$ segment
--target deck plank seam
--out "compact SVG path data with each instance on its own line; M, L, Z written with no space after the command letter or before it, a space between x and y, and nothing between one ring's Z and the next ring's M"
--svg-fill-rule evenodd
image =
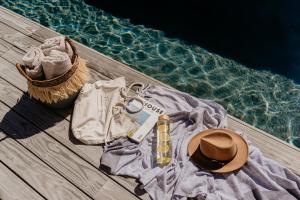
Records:
M46 197L37 190L29 183L22 177L16 172L10 168L10 167L5 164L7 163L4 163L1 159L0 162L2 164L15 175L20 179L27 185L32 189L39 195L44 199L48 199ZM0 130L4 132L1 128L0 129ZM8 138L8 136L4 137L7 138Z
M4 101L0 99L1 104L2 103L9 108L15 113L17 114L25 120L32 124L36 128L42 132L43 132L48 136L53 139L61 145L68 149L68 150L74 154L79 158L84 161L88 163L90 166L99 171L104 175L127 191L129 192L138 198L141 199L141 198L118 182L114 179L112 178L110 174L105 171L98 168L92 163L87 159L81 156L73 150L61 142L61 141L54 137L46 131L41 129L40 127L31 120L24 116L4 102ZM52 169L59 174L69 182L72 182L70 181L60 173L53 168L54 167L49 166L46 162L42 160L29 149L27 148L22 144L18 141L14 139L17 142L33 154L39 159L46 164ZM29 97L28 94L23 91L19 88L15 86L11 83L2 77L0 75L0 79L4 80L5 81L11 85L15 87L28 97ZM91 198L93 198L91 196L85 193L87 195ZM52 113L57 115L57 113L54 112ZM5 134L6 132L4 131L0 128ZM75 186L79 189L77 186L72 183ZM63 119L63 120L67 120L68 121L67 119Z
M9 136L3 129L4 128L0 128L0 132L6 135L8 135L8 138L11 140L6 142L11 143L13 143L14 146L20 146L16 148L22 148L22 153L23 151L26 155L26 156L30 155L29 159L37 159L34 161L37 161L41 163L37 163L44 168L46 168L48 172L55 173L56 179L59 178L60 180L58 181L64 180L66 184L67 183L71 185L70 186L74 187L74 190L72 187L73 192L77 192L84 195L84 196L90 198L88 199L93 199L84 193L79 189L71 183L63 176L42 160L40 158L24 145L22 143L15 139ZM42 186L40 189L44 187L46 186Z
M1 137L0 142L3 141L9 137L7 136L6 136L2 138ZM0 159L0 161L1 161L1 160Z
M53 167L43 160L37 155L33 152L20 142L12 137L9 138L11 138L20 145L28 151L34 156L42 162L49 167L55 172L58 174L68 182L71 184L83 193L89 197L89 198L94 199L92 196L80 188L75 184L67 178L61 173L58 171ZM25 120L28 121L27 119L24 119L24 117L20 115L16 112L15 111L15 110L10 108L7 104L0 99L0 102L9 108L15 113ZM9 136L9 134L1 128L0 127L0 131L1 131L7 135Z

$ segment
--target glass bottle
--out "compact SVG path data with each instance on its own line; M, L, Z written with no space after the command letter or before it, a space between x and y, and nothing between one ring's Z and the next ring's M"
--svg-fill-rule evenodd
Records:
M165 166L169 164L172 159L172 149L170 137L170 126L169 117L166 115L160 115L158 119L157 126L157 158L156 160L158 165L161 166Z

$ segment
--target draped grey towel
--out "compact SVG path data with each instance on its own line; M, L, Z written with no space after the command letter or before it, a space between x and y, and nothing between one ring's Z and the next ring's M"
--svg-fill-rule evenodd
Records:
M199 99L178 91L174 91L166 88L154 86L148 86L139 94L151 102L165 109L170 116L173 159L170 165L163 168L158 167L155 163L155 129L139 144L134 143L127 139L123 138L111 142L106 148L101 160L101 164L109 168L112 174L130 176L138 179L153 199L187 199L187 197L197 197L197 199L217 200L252 199L276 199L293 200L300 199L300 178L289 170L281 166L274 161L264 157L259 150L248 141L250 148L249 158L247 164L237 171L231 173L221 174L213 174L197 167L190 161L187 155L187 146L188 142L194 135L203 130L215 127L225 127L227 123L226 111L219 105L212 101Z

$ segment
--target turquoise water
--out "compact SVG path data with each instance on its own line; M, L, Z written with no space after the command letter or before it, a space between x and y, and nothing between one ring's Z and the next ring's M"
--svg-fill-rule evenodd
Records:
M0 0L1 5L61 33L115 59L127 64L133 68L164 82L180 90L202 98L212 99L223 105L229 113L288 142L300 147L300 87L291 80L279 75L266 71L259 71L248 68L232 60L221 57L195 45L189 45L178 39L165 37L163 32L145 27L131 24L129 20L117 18L97 8L85 4L83 0L50 1L46 3L41 0Z

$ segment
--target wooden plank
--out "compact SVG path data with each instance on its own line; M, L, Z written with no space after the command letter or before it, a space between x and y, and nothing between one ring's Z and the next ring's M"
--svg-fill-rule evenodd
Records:
M168 87L170 87L152 78L140 73L129 67L108 57L97 52L89 48L77 43L77 45L81 56L89 60L89 66L97 71L102 74L111 78L122 76L126 77L129 83L136 81L140 81L157 85L162 85ZM247 130L250 137L255 138L261 138L266 141L270 144L269 149L263 148L264 144L262 144L260 139L254 140L254 144L260 148L265 155L278 161L283 164L286 164L286 156L292 154L293 155L297 154L299 157L299 150L287 144L282 141L276 139L269 134L257 129L252 126L248 124L242 123L232 116L229 115L229 128L236 129ZM58 35L59 34L52 30L47 28L40 25L41 28L31 34L31 36L39 41L43 41L44 39ZM272 153L278 145L281 146L281 150L280 154L275 155ZM299 168L292 163L288 163L291 165L287 166L300 173ZM31 20L24 18L27 23L31 23ZM32 22L33 25L37 23Z
M0 160L3 162L11 169L15 172L24 180L28 183L43 196L48 199L89 199L89 197L84 194L45 164L33 155L27 150L10 138L7 138L1 142L0 147ZM8 182L12 180L8 179L5 181Z
M8 43L3 40L0 40L0 56L7 52L8 50L12 48L12 45Z
M69 129L70 127L70 122L57 115L56 115L47 108L41 104L35 101L30 100L28 96L18 89L14 87L4 80L0 78L0 91L1 101L10 107L15 111L21 115L46 132L54 138L61 142L67 147L83 158L90 163L99 168L101 155L103 151L101 146L94 145L90 146L84 145L73 139ZM0 57L0 66L3 62ZM1 78L3 77L0 75Z
M17 199L28 200L38 200L45 199L40 195L29 186L21 179L17 176L8 168L2 163L0 161L0 199L5 200Z
M0 142L7 138L7 135L4 134L0 132Z
M22 15L17 15L13 12L1 6L0 7L0 21L5 22L3 23L8 23L18 28L22 33L26 34L30 34L39 29L40 28L39 24L35 23L32 21L24 20L24 17L20 16Z
M273 159L279 162L284 166L288 167L296 173L300 175L300 153L298 148L285 144L279 139L274 136L270 135L271 134L264 133L260 130L242 123L239 119L235 119L229 121L229 123L230 129L240 131L244 133L246 133L247 138L264 153L268 157Z
M84 145L73 139L69 129L70 125L69 121L65 120L60 116L54 114L50 109L35 101L30 100L23 92L9 84L1 78L0 82L1 94L1 100L16 111L46 132L59 141L60 141L67 147L71 149L83 158L86 158L87 161L94 164L94 166L99 167L100 163L101 154L103 150L101 146L95 146L97 145L90 146ZM27 90L27 85L26 80L22 78L18 79L14 78L20 76L15 68L12 64L0 57L0 77L1 77L25 91Z
M65 147L38 129L26 120L17 115L14 111L10 110L6 105L0 103L0 117L1 121L0 128L6 132L7 134L16 139L39 158L73 184L90 196L94 198L100 195L102 187L108 179L104 174L81 159ZM135 199L135 196L124 189L119 185L115 183L113 187L118 188L123 192L119 194L120 199ZM8 141L7 140L2 141L0 146L3 147L3 142Z
M90 146L79 143L73 139L69 129L70 122L56 115L44 106L34 101L29 100L28 96L24 95L24 93L11 85L7 82L0 78L0 96L2 101L24 117L29 120L36 125L40 127L50 135L59 141L71 150L94 166L98 168L100 164L100 160L103 150L101 146L95 146L97 145ZM120 177L113 176L113 179L119 182L126 188L134 193L135 187L137 187L137 183L132 179L128 181L128 178ZM15 69L11 64L1 58L0 59L0 76L1 78L6 71L9 74L13 74L12 68L14 71ZM149 195L145 195L140 197L146 199L147 199ZM1 71L5 71L2 75Z
M119 195L123 192L117 187L115 187L115 184L113 180L108 180L103 186L98 194L98 196L96 196L96 198L101 200L103 199L108 200L124 199L132 200L125 197L127 196L121 195ZM149 197L148 199L150 199Z
M38 41L30 40L26 41L26 36L24 39L24 34L20 32L15 31L14 29L9 27L6 25L2 23L0 23L0 38L6 41L13 41L12 44L20 48L27 49L27 50L34 46L38 46L39 44L39 42Z
M291 148L297 151L295 152L300 152L300 149L294 146L293 146L285 141L282 140L275 136L257 128L253 126L252 126L245 122L233 116L231 116L231 118L229 122L229 126L236 129L242 128L243 129L247 132L254 137L258 134L263 134L264 136L262 137L267 138L268 138L272 140L275 140L276 142L284 144L290 148Z

